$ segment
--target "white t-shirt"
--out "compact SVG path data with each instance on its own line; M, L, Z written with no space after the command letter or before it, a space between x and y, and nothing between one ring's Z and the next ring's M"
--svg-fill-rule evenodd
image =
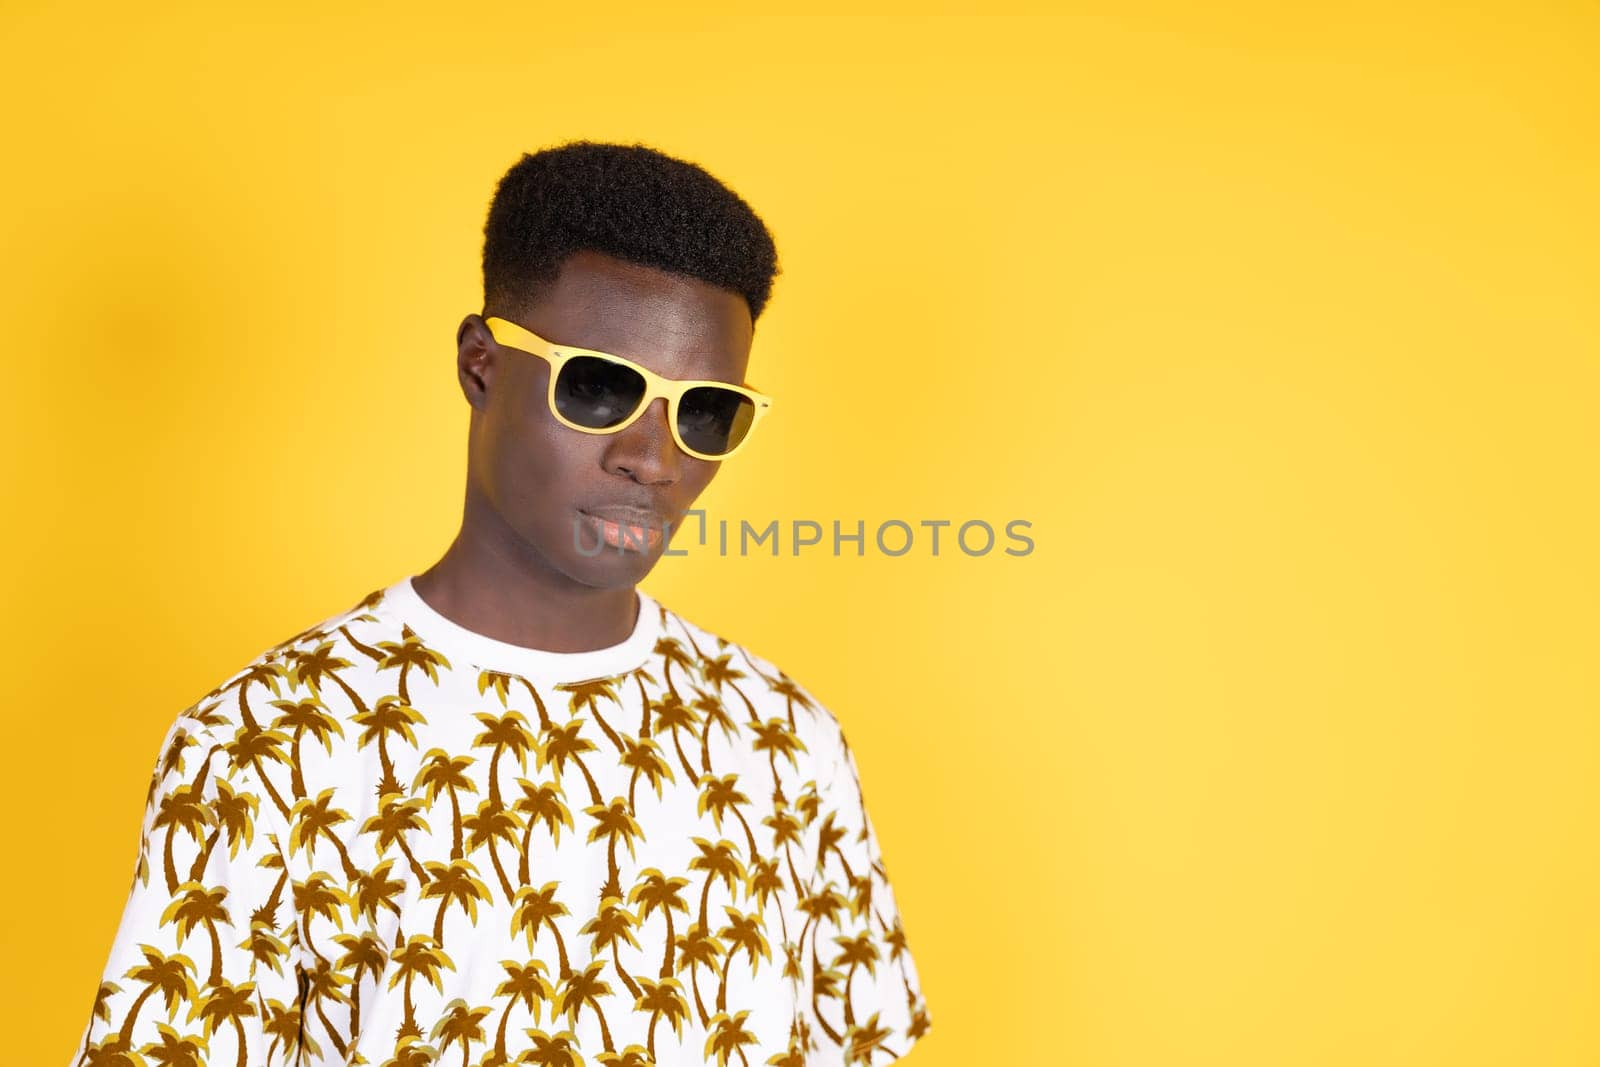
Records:
M808 691L769 662L688 622L640 590L634 631L616 646L570 654L523 648L465 629L429 607L406 577L267 651L181 713L167 730L152 777L131 888L74 1065L125 1061L107 1054L120 1045L159 1063L156 1049L190 1042L200 1054L168 1061L256 1067L385 1064L718 1065L880 1064L902 1056L931 1023L851 753L838 722Z

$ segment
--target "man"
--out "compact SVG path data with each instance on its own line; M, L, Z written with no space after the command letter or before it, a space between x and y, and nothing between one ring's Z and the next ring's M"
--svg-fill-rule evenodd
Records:
M745 202L701 168L645 147L577 141L525 156L501 179L485 225L483 315L467 315L457 332L457 375L470 410L467 486L462 528L440 560L266 651L180 714L166 732L151 782L133 884L74 1064L415 1065L428 1063L577 1065L882 1063L904 1055L930 1021L849 747L834 715L773 663L690 622L637 588L719 466L749 440L769 400L743 382L755 327L778 269L772 238Z

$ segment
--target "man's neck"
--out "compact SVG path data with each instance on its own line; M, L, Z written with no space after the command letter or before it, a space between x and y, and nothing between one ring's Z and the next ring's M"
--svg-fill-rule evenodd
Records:
M543 564L482 543L464 527L439 561L414 578L413 587L431 608L462 627L506 643L560 653L591 651L621 643L633 632L638 617L636 588L607 589L580 585Z

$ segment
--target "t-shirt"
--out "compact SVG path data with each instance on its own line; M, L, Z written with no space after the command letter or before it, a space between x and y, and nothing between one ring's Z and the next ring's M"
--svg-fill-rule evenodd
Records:
M118 1047L158 1062L228 1065L503 1065L880 1064L903 1056L931 1023L852 754L838 720L803 686L767 660L684 619L641 590L632 634L612 647L563 654L505 643L461 626L426 604L406 577L261 654L177 716L162 740L150 784L130 890L74 1064L127 1063Z

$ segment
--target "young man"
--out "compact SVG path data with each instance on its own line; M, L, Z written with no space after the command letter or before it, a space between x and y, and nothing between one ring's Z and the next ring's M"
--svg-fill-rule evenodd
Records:
M166 732L150 786L133 884L74 1064L351 1065L539 1065L875 1064L903 1056L930 1021L850 750L835 716L773 663L688 621L637 588L704 487L759 423L767 398L743 384L753 333L778 267L771 235L744 201L700 168L645 147L577 141L524 157L501 179L486 222L484 315L467 315L458 329L457 372L471 415L462 529L439 561L264 652L179 715Z

